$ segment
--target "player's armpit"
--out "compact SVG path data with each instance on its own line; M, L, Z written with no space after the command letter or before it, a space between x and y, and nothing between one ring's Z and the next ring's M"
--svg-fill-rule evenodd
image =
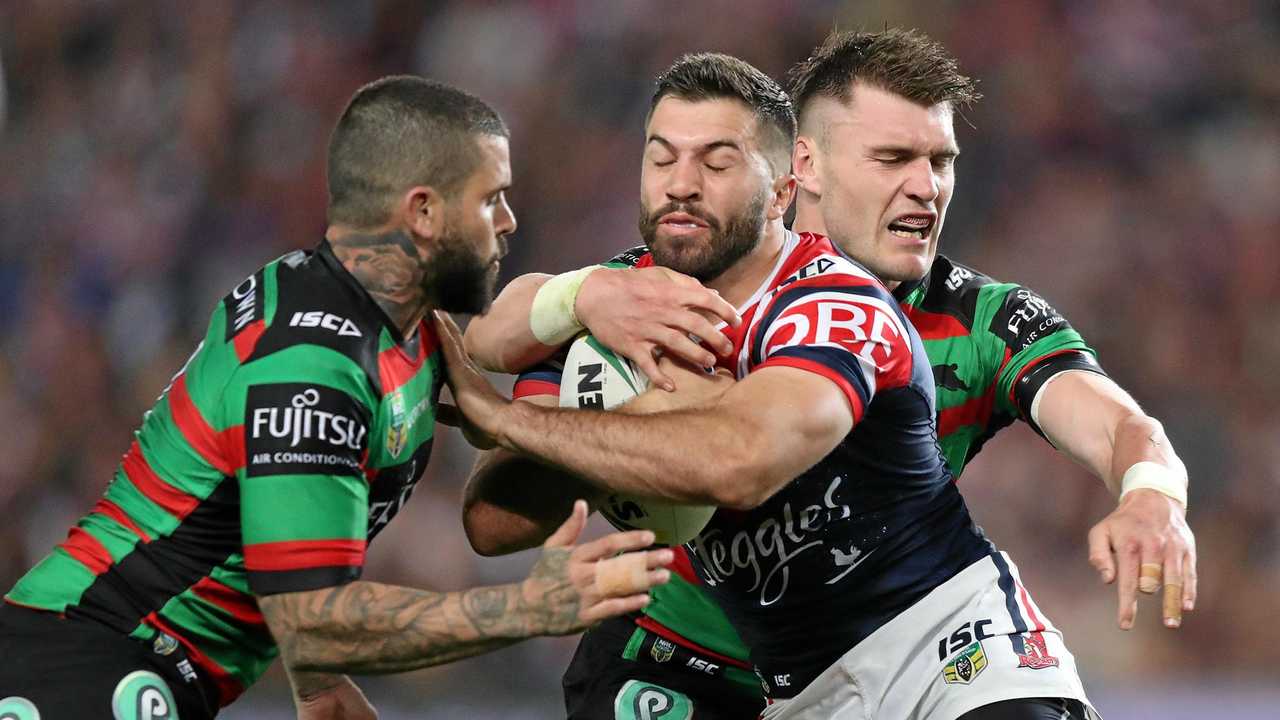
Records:
M481 368L497 372L518 373L552 356L558 348L542 344L534 335L530 327L529 314L538 291L551 275L540 273L531 273L514 278L499 294L485 314L473 317L468 326L464 338L465 350Z

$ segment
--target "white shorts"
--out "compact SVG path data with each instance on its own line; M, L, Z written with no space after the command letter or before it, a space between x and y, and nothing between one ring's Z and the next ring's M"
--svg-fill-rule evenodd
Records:
M909 719L954 720L972 709L1003 700L1039 697L1071 698L1090 705L1078 676L1075 661L1060 635L1023 588L1016 568L1002 552L974 563L855 646L793 698L773 701L760 716L764 720L890 720Z

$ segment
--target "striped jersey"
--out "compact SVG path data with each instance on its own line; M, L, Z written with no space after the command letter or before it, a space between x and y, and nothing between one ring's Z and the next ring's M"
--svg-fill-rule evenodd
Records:
M322 242L313 252L296 251L270 263L237 285L213 310L206 337L145 418L106 493L88 515L5 596L9 603L95 621L145 642L181 644L223 707L259 678L278 653L254 596L317 589L351 582L360 576L368 543L406 502L430 455L442 368L437 339L429 323L419 325L416 341L405 344L384 313Z
M1031 403L1044 381L1063 370L1078 369L1101 373L1092 351L1059 312L1034 292L1015 284L1001 283L939 254L923 280L898 286L893 295L922 338L936 387L938 440L953 475L957 478L985 441L1018 418L1036 428L1030 414ZM725 664L723 675L748 691L759 692L759 681L741 670L751 669L747 647L694 572L684 548L678 548L671 582L652 590L652 601L635 620L637 625L667 639L720 659ZM558 394L559 368L553 361L529 370L516 383L514 395ZM616 256L609 264L614 267L632 267L648 256L643 245Z

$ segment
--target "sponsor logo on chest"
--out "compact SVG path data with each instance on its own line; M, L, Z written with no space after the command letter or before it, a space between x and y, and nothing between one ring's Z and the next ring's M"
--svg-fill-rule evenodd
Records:
M253 409L251 437L255 439L270 437L287 441L290 447L297 447L305 440L316 440L336 447L357 450L361 448L367 429L364 423L354 417L318 407L322 395L317 387L310 387L294 395L286 407L258 407Z

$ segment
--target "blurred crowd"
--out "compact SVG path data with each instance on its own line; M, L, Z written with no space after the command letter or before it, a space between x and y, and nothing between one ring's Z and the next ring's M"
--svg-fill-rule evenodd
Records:
M292 248L315 245L325 228L324 151L329 130L354 89L384 74L413 72L457 84L493 103L511 126L515 187L510 196L520 224L503 275L570 269L634 244L642 125L653 76L686 51L733 52L779 78L833 28L919 27L949 46L986 95L956 123L962 148L956 194L942 240L944 252L997 278L1025 283L1047 297L1096 348L1104 367L1163 423L1192 474L1190 520L1201 556L1199 606L1177 633L1159 628L1157 603L1144 604L1131 634L1116 630L1114 589L1101 586L1086 559L1085 532L1114 505L1102 486L1020 425L989 444L961 481L971 507L992 538L1020 561L1025 581L1076 651L1087 686L1098 696L1160 686L1209 687L1225 678L1274 687L1280 643L1280 229L1280 6L1267 0L1016 2L785 2L734 0L701 3L544 0L529 2L122 2L60 0L0 4L0 118L0 585L6 590L101 494L141 417L194 346L217 299L247 273ZM473 456L459 436L446 429L413 501L372 548L366 578L442 590L522 576L532 556L484 560L469 550L460 525L460 488ZM558 677L575 643L571 639L530 641L500 654L367 685L376 703L439 717L549 717L558 710ZM278 668L229 717L254 717L248 707L281 707L288 694Z

